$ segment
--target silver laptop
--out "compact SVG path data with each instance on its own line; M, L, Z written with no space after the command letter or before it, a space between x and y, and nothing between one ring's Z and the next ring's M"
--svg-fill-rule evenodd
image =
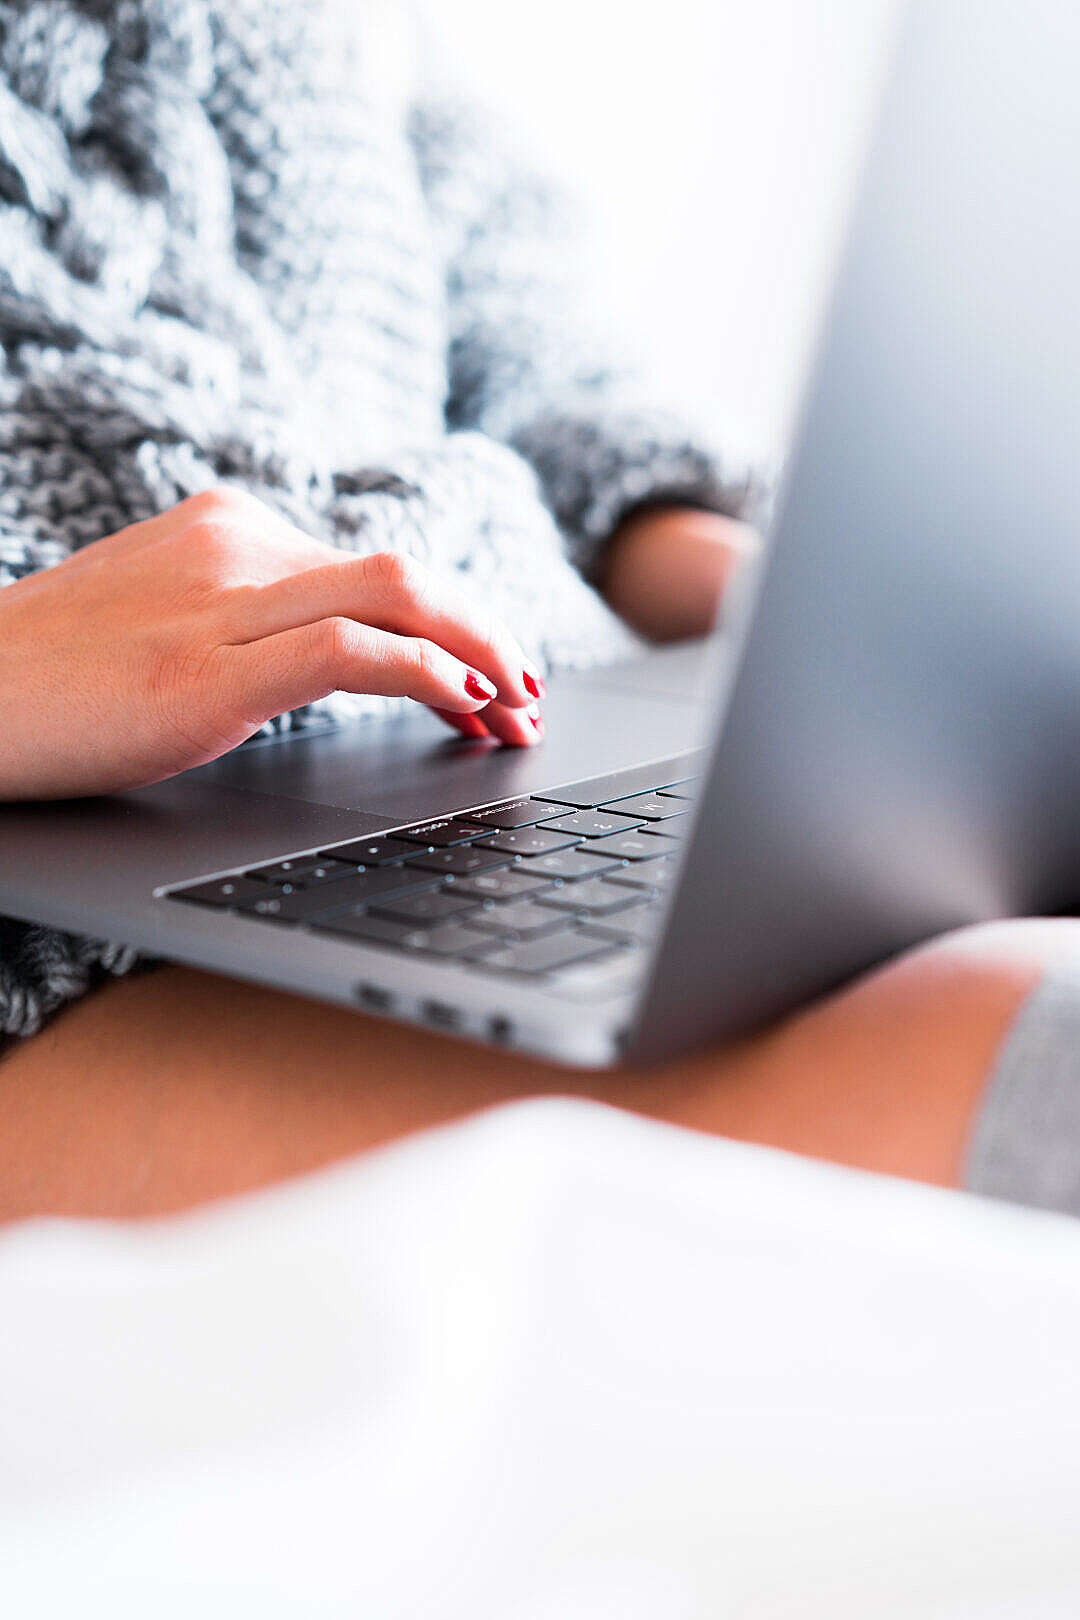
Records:
M0 814L0 912L131 943L170 959L579 1064L651 1059L762 1024L907 946L953 926L998 915L1067 909L1080 898L1080 8L1058 0L922 0L907 10L767 557L737 592L720 642L552 682L546 744L521 754L444 738L428 715L255 740L222 760L151 789L76 804L7 806Z

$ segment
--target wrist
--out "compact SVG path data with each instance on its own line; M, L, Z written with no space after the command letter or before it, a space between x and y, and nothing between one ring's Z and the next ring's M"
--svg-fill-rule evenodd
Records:
M634 628L654 640L668 641L706 634L713 627L725 587L740 557L752 549L753 533L746 524L716 513L685 507L640 509L620 524L609 541L601 574L601 589L612 608Z

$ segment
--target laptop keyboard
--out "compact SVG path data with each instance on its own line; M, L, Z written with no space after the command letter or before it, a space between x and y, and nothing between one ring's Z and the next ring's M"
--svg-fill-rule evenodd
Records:
M534 977L609 965L631 977L653 938L696 786L685 759L623 772L397 830L390 835L350 841L169 891L168 898L268 923L391 948L416 955L458 960L488 972Z

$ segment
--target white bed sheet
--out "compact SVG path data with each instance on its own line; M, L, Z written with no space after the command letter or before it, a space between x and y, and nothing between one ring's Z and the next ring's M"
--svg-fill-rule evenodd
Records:
M686 1617L1056 1620L1080 1614L1080 1225L708 1139L574 1101L514 1105L267 1194L145 1226L38 1221L0 1239L0 1614L51 1617L412 1620L682 1620Z

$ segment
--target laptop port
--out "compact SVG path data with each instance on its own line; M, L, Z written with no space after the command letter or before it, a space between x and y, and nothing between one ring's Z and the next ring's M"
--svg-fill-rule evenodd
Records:
M385 1014L390 1012L394 1004L395 998L393 992L375 985L365 983L361 983L356 986L355 992L356 998L362 1005L375 1012Z
M495 1015L488 1022L488 1032L491 1039L500 1044L512 1045L513 1037L513 1025L510 1019L502 1015Z
M457 1029L461 1023L461 1014L458 1009L442 1002L434 1001L425 1001L421 1007L421 1014L426 1022L437 1028L449 1030Z

